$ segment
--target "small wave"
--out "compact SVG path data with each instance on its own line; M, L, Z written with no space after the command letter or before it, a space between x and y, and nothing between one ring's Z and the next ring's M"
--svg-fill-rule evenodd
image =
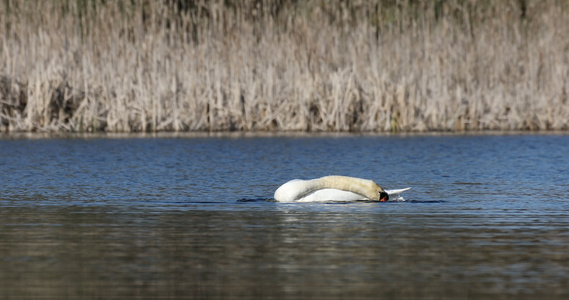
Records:
M423 203L427 204L430 203L445 203L448 201L440 200L427 200L423 201L419 200L410 200L412 201L407 201L405 202L412 203Z
M411 203L420 204L445 203L448 201L440 200L407 200L402 197L398 197L398 198L381 203ZM275 203L279 201L271 198L242 198L235 201L238 203L250 203L271 202ZM329 201L313 202L310 203L334 204L343 204L364 203L380 203L380 202L368 200L348 201L341 201L327 200ZM293 203L303 203L301 202L290 202ZM206 203L211 203L210 201Z
M183 202L172 202L170 203L177 204L221 204L226 203L228 202L218 201L187 201Z

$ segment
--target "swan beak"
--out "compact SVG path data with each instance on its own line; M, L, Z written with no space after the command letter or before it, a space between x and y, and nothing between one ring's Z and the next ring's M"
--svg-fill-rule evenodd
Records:
M389 195L385 192L380 192L380 200L378 201L383 202L385 202L389 200Z

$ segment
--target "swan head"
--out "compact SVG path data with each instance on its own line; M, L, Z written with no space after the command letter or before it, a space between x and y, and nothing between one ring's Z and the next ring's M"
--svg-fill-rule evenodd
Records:
M385 202L389 200L389 194L384 191L380 191L379 196L380 202Z

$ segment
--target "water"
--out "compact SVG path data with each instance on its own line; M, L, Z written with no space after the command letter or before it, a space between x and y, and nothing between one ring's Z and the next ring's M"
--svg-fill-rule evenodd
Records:
M504 136L410 136L143 138L119 139L0 139L0 298L82 299L135 298L358 298L391 299L566 299L569 295L569 135L508 135ZM371 178L386 189L413 187L403 194L407 202L377 203L286 204L270 201L276 187L293 178L312 178L332 174Z

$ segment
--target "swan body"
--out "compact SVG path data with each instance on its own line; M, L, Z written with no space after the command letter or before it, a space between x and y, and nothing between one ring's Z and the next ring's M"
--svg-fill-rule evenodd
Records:
M409 189L392 190L387 192L381 187L371 180L345 176L326 176L317 179L307 180L294 179L280 186L275 192L274 197L276 201L283 202L303 202L334 201L355 201L359 200L382 201L387 201L390 195L388 192L394 192L393 194L399 194Z

